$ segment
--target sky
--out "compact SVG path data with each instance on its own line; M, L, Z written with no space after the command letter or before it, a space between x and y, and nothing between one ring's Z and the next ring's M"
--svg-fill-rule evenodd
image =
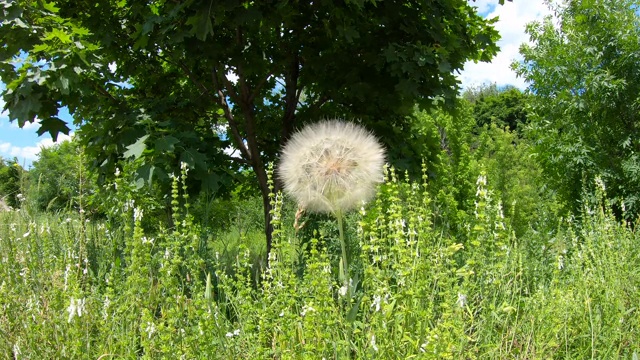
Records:
M527 85L509 68L512 61L521 59L518 53L519 45L528 41L528 36L524 33L525 24L535 20L540 20L551 13L542 0L515 0L499 6L499 0L470 0L470 4L476 7L479 14L490 19L499 15L499 21L494 25L502 37L498 44L501 50L491 63L478 63L468 62L462 72L458 76L463 89L472 86L495 83L499 86L513 85L523 90ZM19 128L16 122L10 123L7 112L1 112L0 117L0 157L7 159L17 159L19 164L26 168L31 168L33 161L37 160L40 149L55 144L48 133L38 137L36 132L39 126L35 123L26 124L23 128ZM70 128L72 120L68 112L60 112L59 117L68 122ZM69 136L60 133L58 141L69 140ZM5 103L0 96L0 112L4 107ZM0 83L0 90L5 90L5 84Z

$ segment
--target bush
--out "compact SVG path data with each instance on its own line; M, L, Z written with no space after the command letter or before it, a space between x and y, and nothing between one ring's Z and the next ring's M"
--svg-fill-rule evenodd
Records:
M25 180L27 172L18 164L16 159L12 160L5 160L0 157L0 199L7 205L14 208L18 208L24 200L24 190L27 186Z
M82 149L76 141L72 140L59 143L50 147L41 148L38 160L34 161L33 166L29 173L32 186L30 193L34 198L35 203L39 210L56 211L67 211L72 210L77 211L83 208L88 211L87 196L96 192L97 175L87 169L82 153Z

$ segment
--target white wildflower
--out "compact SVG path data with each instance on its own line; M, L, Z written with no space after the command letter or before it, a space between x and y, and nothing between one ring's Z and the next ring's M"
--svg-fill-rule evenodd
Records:
M108 311L110 307L111 303L111 302L108 296L105 296L105 299L103 305L103 318L105 321L108 317L109 316Z
M83 312L84 312L85 303L85 299L84 298L80 299L76 299L72 297L70 301L70 305L67 309L68 314L69 312L68 322L71 322L74 316L76 316L81 317Z
M134 211L133 215L134 217L134 221L137 222L141 221L143 216L143 209L137 207L133 209L135 210Z
M339 295L341 296L345 296L347 292L348 288L348 287L346 284L342 286L338 291Z
M135 205L135 200L131 199L132 200L125 201L124 206L124 212L126 212L130 210L128 209L133 209Z
M377 312L380 311L382 298L379 294L375 294L377 295L374 295L374 301L373 301L371 306L369 307L375 307L375 311Z
M476 184L479 185L486 186L487 184L487 179L485 175L483 174L481 174L478 178Z
M467 296L464 294L462 294L458 293L458 297L456 303L459 307L463 308L466 306L467 302Z
M14 356L13 357L14 359L18 359L21 354L21 350L18 342L14 343L12 350Z
M370 343L372 347L375 352L378 352L378 348L376 344L376 339L374 334L373 336L372 334Z
M595 182L596 186L603 192L604 192L606 191L606 187L604 182L600 176L596 177Z
M149 340L150 338L151 340L152 335L156 332L156 328L154 323L150 322L147 322L147 327L145 328L145 332L147 332Z

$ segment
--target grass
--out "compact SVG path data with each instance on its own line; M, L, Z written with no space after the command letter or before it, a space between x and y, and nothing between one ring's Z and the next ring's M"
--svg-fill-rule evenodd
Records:
M398 180L392 172L373 203L365 210L351 214L346 221L352 291L346 292L338 278L337 232L330 222L309 222L304 231L293 231L292 209L282 211L282 196L274 196L274 250L264 264L260 233L229 227L218 233L203 230L189 214L174 204L175 227L150 234L143 231L144 209L122 209L122 227L107 222L87 221L82 214L60 216L20 210L0 213L0 354L0 358L72 359L168 358L337 359L354 358L513 359L636 358L640 353L640 242L635 230L615 220L604 201L586 207L580 223L572 219L559 220L556 230L548 233L529 232L517 238L507 225L486 184L478 182L475 214L464 221L465 234L453 237L432 224L434 205L425 185ZM174 200L181 196L176 182Z

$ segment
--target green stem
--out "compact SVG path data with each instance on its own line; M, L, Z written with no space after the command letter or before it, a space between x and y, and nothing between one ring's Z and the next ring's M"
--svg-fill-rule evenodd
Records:
M343 222L343 214L341 210L337 210L335 213L338 223L338 227L341 247L342 253L342 271L340 275L345 284L348 284L349 279L348 272L348 265L347 256L346 245L344 237Z

